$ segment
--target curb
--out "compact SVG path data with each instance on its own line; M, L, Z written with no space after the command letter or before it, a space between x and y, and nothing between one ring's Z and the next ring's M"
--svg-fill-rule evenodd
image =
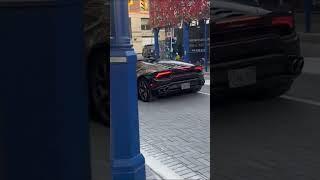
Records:
M299 32L300 40L303 42L311 42L320 43L320 33L309 33Z
M183 178L170 169L166 166L164 165L158 160L152 157L147 155L147 153L142 150L140 150L143 155L145 159L145 164L147 164L150 169L156 174L159 176L159 180L182 180L185 178Z
M145 166L146 172L146 178L147 180L151 178L153 179L151 180L165 180L161 177L152 169L146 164ZM151 175L151 176L150 178L150 174L148 177L147 175L147 172L148 170Z

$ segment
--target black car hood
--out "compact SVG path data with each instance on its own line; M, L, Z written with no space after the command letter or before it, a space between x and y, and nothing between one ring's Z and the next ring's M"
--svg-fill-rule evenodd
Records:
M223 19L230 18L236 16L260 16L271 13L271 11L265 9L258 6L251 5L230 1L218 0L214 0L213 4L215 5L212 7L210 12L212 21L215 22Z
M167 70L172 69L183 67L191 67L195 65L191 64L177 61L167 60L163 60L152 63L146 62L142 60L139 60L136 67L137 77L139 77L142 75L158 72Z

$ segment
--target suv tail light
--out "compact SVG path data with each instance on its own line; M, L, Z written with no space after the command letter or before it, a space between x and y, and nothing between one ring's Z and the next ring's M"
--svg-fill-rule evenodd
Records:
M272 26L286 26L290 28L290 29L294 28L294 20L293 16L283 16L279 17L276 17L272 18Z
M169 70L167 71L158 72L155 77L158 79L160 79L166 77L170 77L170 76L172 73L173 72Z

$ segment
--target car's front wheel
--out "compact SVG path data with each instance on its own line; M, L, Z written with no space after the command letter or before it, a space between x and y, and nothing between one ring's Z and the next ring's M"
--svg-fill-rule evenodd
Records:
M153 97L151 91L149 87L148 81L144 78L140 78L138 81L138 98L143 101L145 102L149 102L153 100Z

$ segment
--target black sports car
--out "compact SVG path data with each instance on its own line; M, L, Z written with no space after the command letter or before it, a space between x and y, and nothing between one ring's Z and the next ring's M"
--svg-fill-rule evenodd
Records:
M214 96L226 96L240 92L245 92L247 95L255 97L277 97L289 90L295 78L301 73L304 62L303 58L300 53L300 46L299 37L295 30L295 23L293 11L281 9L268 10L260 7L258 1L252 0L215 0L213 9L211 7L211 34L213 41L210 46L210 50L213 65L211 66L213 74L213 84L212 88Z
M144 60L138 60L137 65L137 72L138 98L143 101L151 101L154 97L163 96L174 93L193 92L197 92L201 89L205 82L204 77L202 70L203 70L202 66L198 66L191 64L177 61L165 60L156 61L151 63Z

